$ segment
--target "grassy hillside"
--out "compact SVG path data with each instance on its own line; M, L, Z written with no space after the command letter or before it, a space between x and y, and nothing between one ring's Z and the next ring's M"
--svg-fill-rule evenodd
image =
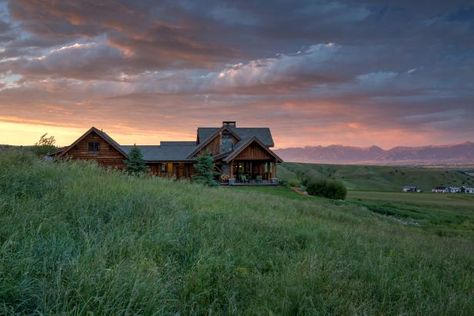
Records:
M440 185L467 185L474 186L474 176L469 175L461 170L442 168L407 167L389 166L369 166L347 165L330 165L298 163L283 163L278 170L280 178L287 180L296 178L296 173L301 172L318 177L337 179L343 181L349 190L386 191L400 191L402 186L414 184L428 192L434 187Z
M443 314L472 315L474 311L474 243L472 238L462 235L440 236L418 225L412 225L372 211L366 207L352 202L333 202L317 198L293 197L285 194L213 188L155 178L134 178L84 163L46 163L25 154L7 152L0 155L0 314L85 314L90 311L99 314L191 314L297 314Z

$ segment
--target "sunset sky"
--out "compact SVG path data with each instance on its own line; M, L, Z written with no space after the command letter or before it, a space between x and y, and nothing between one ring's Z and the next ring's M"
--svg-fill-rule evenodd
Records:
M402 145L448 144L474 140L474 6L467 1L378 1L210 1L118 1L0 0L0 144L32 144L44 133L55 135L59 145L67 145L91 126L101 128L121 143L155 144L162 140L193 140L197 126L217 126L224 120L236 120L239 126L266 126L271 128L277 147L339 144L361 146L379 145L385 148Z

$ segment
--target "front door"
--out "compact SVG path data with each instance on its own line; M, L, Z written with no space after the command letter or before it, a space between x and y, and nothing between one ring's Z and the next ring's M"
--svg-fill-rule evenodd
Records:
M184 176L184 165L180 163L177 167L176 174L177 179L183 178Z

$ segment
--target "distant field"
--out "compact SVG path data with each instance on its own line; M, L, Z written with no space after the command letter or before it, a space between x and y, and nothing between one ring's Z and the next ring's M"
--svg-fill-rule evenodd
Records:
M349 191L348 197L348 201L363 206L376 213L389 216L406 222L435 232L440 235L457 235L461 234L474 239L474 195L460 194L409 193L389 192Z
M439 185L468 186L474 186L474 176L467 174L465 169L442 168L383 166L332 165L309 164L303 163L284 163L278 168L279 177L285 180L296 179L298 171L316 177L337 179L343 182L349 190L376 191L400 192L403 185L415 185L427 192L431 192L432 188Z
M348 198L356 200L359 199L375 201L384 201L400 203L404 204L408 203L408 204L412 203L417 204L443 208L454 208L458 210L474 211L474 194L469 195L467 194L454 194L418 193L379 192L361 191L349 191Z
M375 214L383 215L406 224L426 230L432 231L440 235L449 235L454 236L461 235L474 240L474 195L454 194L414 193L391 192L349 191L348 196L346 201L332 201L336 204L357 206L366 208ZM251 192L259 192L271 195L275 195L296 200L311 200L315 202L324 202L324 198L302 195L289 188L283 187L253 187L244 187L232 188L232 190Z

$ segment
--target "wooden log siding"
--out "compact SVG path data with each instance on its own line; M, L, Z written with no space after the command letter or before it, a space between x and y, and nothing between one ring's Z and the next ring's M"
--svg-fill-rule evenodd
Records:
M207 152L211 153L212 155L216 155L220 153L221 153L220 146L221 148L221 135L218 135L207 145L201 150L199 152L196 156L198 156ZM233 136L231 136L233 144L237 143L239 141Z
M72 159L91 160L95 160L99 164L103 166L117 168L121 169L125 168L124 159L126 159L123 155L100 137L96 133L92 132L83 139L67 152L65 156ZM95 142L99 143L99 152L90 152L88 143Z
M281 160L267 151L266 146L258 139L254 136L255 139L241 140L236 137L231 130L223 129L215 132L203 148L199 147L200 152L193 154L193 158L206 151L214 155L222 154L223 150L229 151L235 146L230 146L231 141L234 145L239 142L245 142L240 153L235 152L235 156L230 152L231 161L227 161L222 155L216 162L218 166L221 164L226 167L220 172L232 178L236 176L236 170L233 170L242 163L245 163L247 172L255 176L260 174L265 178L276 177L276 163ZM92 127L66 150L54 156L60 159L63 158L89 160L93 160L102 166L119 168L122 169L126 167L125 161L126 155L114 141L108 141L110 136L97 129ZM151 174L163 177L174 178L191 178L194 172L193 162L184 157L183 160L167 161L150 159L147 163L150 169ZM95 143L99 145L89 146L90 143ZM270 141L266 143L272 143L270 134ZM225 149L220 147L225 145Z
M156 176L181 179L184 178L190 178L193 174L194 169L192 163L188 163L178 162L180 163L172 162L162 162L158 163L148 163L147 165L149 166L151 174Z
M220 138L221 137L217 136L207 145L201 150L199 152L196 156L202 155L203 154L207 152L212 153L210 154L215 155L219 154L220 148Z
M234 160L269 160L273 161L276 159L273 157L269 154L265 150L261 148L261 146L255 143L253 143L250 145L239 154Z

